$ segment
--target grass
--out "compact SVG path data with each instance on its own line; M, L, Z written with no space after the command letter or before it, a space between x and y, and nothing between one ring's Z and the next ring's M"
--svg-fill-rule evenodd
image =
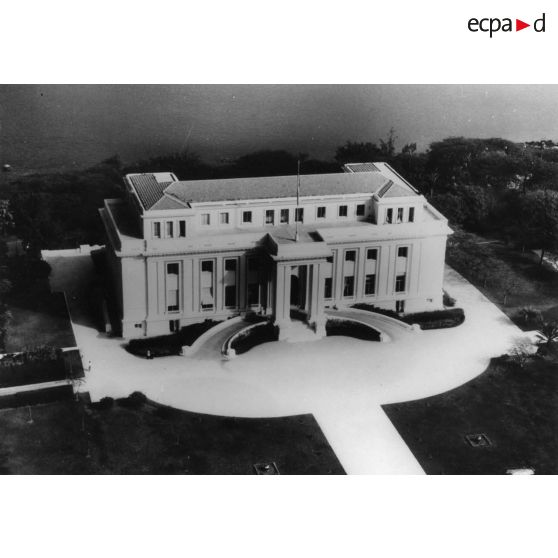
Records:
M252 474L254 463L274 461L282 474L345 474L340 464L312 415L302 415L269 419L245 419L196 414L158 405L149 401L138 406L130 405L129 400L119 400L111 406L65 401L32 408L33 424L28 424L29 410L25 408L0 411L0 472L23 474Z
M524 325L517 320L518 310L529 306L541 310L548 319L558 319L558 273L539 263L539 258L530 251L522 252L499 241L490 241L476 234L458 231L450 240L447 251L447 262L474 285L520 327ZM484 261L487 269L494 269L493 273L483 274L476 271L468 254L473 254L476 261ZM506 297L506 285L512 285Z
M235 350L235 354L239 355L245 353L257 345L268 342L277 341L279 337L279 328L271 323L267 322L267 321L247 331L243 335L238 335L233 341L230 348Z
M558 418L558 363L556 357L547 358L533 357L521 368L506 356L493 360L485 372L473 380L454 390L422 400L382 406L384 410L427 474L503 474L510 468L534 468L537 474L558 474L558 436L556 429ZM494 445L486 448L472 448L465 439L466 434L485 433Z
M5 352L15 352L24 351L40 345L45 345L62 348L67 347L75 347L76 343L64 298L62 293L34 295L11 297L8 304L13 317L9 324L5 344Z

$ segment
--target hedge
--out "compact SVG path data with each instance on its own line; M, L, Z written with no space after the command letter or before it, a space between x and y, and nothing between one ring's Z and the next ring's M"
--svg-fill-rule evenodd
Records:
M279 337L279 328L271 323L267 321L263 323L248 330L245 333L238 336L232 341L230 348L234 350L237 355L245 353L253 347L263 343L277 341Z
M190 346L204 333L221 322L209 319L205 321L182 327L178 332L166 335L144 338L130 340L126 349L131 353L140 356L146 357L148 350L153 357L176 355L180 354L182 346Z
M327 336L348 336L363 340L376 341L380 341L380 333L370 327L360 323L349 320L333 318L335 319L328 319L325 327Z
M442 310L404 315L403 320L407 323L420 325L422 330L449 328L461 325L465 319L465 315L463 309L459 308L452 308Z

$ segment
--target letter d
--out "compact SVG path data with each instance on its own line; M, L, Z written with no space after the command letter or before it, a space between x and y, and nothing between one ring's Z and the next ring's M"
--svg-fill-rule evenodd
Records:
M541 18L535 20L533 27L536 32L545 32L545 13L543 13ZM540 27L539 29L539 25L540 23Z

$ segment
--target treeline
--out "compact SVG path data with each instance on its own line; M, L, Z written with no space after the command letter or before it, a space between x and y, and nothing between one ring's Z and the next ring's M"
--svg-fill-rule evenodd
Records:
M260 151L242 156L227 164L217 165L208 164L195 154L187 152L152 158L124 167L116 156L95 167L78 172L12 177L3 188L0 199L9 199L13 221L12 232L36 249L74 247L83 243L104 243L104 236L97 210L107 197L119 197L122 193L122 175L129 172L173 171L181 180L296 174L299 161L301 174L340 172L343 164L350 162L384 161L389 163L423 193L449 219L451 224L474 232L499 235L523 248L555 249L558 236L558 151L556 144L548 140L519 144L498 138L487 139L449 138L431 144L427 152L419 153L415 144L409 143L396 150L396 138L393 129L387 137L376 142L347 142L337 148L333 160L318 160L282 150Z

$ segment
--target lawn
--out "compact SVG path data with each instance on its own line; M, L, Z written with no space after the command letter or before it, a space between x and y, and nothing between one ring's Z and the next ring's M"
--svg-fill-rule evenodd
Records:
M148 402L135 406L127 400L119 400L108 408L100 404L88 405L82 402L68 401L32 407L33 424L28 424L29 412L27 407L0 411L0 471L4 473L27 474L253 474L255 463L275 461L281 474L345 474L340 464L312 415L302 415L270 419L246 419L222 417L186 412Z
M549 318L558 319L558 273L543 265L539 265L539 258L530 251L522 252L500 241L490 240L475 234L457 231L449 241L447 252L447 263L473 284L519 326L524 327L517 320L517 312L522 308L530 306L543 312Z
M5 345L6 352L15 352L24 351L33 347L44 345L61 348L68 347L75 347L76 343L73 333L69 316L66 307L63 293L54 293L37 296L23 296L11 297L8 304L14 318L9 322Z
M545 359L538 357L531 358L523 369L504 357L493 360L485 372L473 380L454 390L426 399L382 406L384 410L427 474L503 474L510 468L533 468L537 474L558 474L558 365L556 357ZM485 434L493 445L486 447L472 447L465 437L468 434Z

